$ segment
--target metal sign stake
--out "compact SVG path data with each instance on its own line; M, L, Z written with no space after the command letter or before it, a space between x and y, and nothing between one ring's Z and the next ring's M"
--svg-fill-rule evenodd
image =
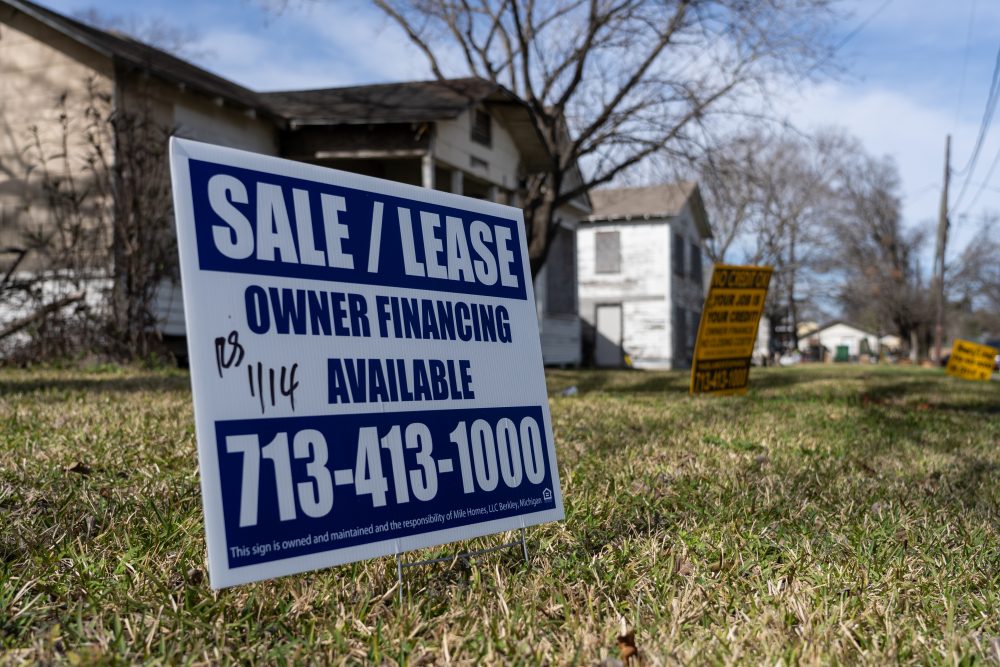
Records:
M522 526L519 530L520 538L516 540L492 547L478 550L458 553L454 555L405 563L398 552L396 555L397 575L399 589L398 594L399 603L403 604L403 569L459 559L470 559L504 549L520 545L526 564L530 564L526 541L526 529Z

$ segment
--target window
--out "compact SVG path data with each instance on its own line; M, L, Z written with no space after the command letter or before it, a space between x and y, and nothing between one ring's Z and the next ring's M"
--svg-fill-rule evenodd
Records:
M685 270L684 263L685 245L683 236L676 232L673 237L673 250L672 255L673 273L678 276L684 276Z
M471 140L488 147L491 146L491 118L487 112L481 109L474 109L472 117L471 132L470 136Z
M621 261L620 232L615 231L609 232L597 232L595 235L595 272L608 274L613 273L620 273L621 269Z
M696 243L692 242L690 245L690 262L691 260L690 274L691 280L700 286L703 282L702 265L702 258L701 249Z

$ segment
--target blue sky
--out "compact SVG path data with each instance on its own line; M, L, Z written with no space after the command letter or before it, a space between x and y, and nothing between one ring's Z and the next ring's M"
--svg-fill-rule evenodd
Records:
M957 170L967 163L979 129L1000 38L1000 0L852 0L844 6L851 14L841 27L844 37L863 26L841 49L837 62L842 72L822 82L801 84L790 89L776 105L796 124L805 128L839 126L862 139L869 152L894 157L903 179L904 215L909 225L931 225L936 218L942 177L944 136L953 134L952 165ZM177 26L193 29L198 36L198 64L256 90L322 87L431 77L421 55L410 47L402 33L363 0L294 0L281 14L268 13L249 0L206 1L202 0L103 0L42 0L44 5L68 14L96 6L103 14L162 18ZM961 203L953 213L953 254L977 232L979 218L988 211L1000 211L1000 164L980 193L995 157L1000 163L1000 118L986 138L977 167ZM953 200L965 179L953 178Z

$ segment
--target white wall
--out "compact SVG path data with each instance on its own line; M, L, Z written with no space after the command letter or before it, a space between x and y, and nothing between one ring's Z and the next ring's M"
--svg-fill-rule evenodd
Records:
M492 119L491 146L488 147L474 141L470 137L473 108L464 112L456 119L437 122L433 150L435 159L494 184L507 189L515 189L518 182L518 172L520 164L520 155L516 145L508 132L496 119ZM473 156L487 165L485 166L472 160Z
M671 360L671 329L669 295L671 284L669 246L669 225L660 220L647 222L585 223L577 230L577 269L579 288L580 317L591 326L596 325L596 306L606 304L623 304L623 348L637 367L669 367ZM597 232L616 232L620 233L621 271L615 274L597 273L595 269Z
M690 279L688 273L691 261L690 245L693 241L701 248L701 239L689 210L686 206L677 217L659 219L584 223L579 227L577 237L580 316L590 326L594 326L597 305L619 303L623 305L623 347L637 368L675 368L687 366L686 348L675 357L673 348L674 306L680 306L686 313L684 341L693 347L691 320L694 313L700 314L704 300L704 275L712 268L702 256L703 281L697 282ZM596 233L619 231L621 250L621 272L614 274L596 272ZM684 239L685 269L683 276L674 275L672 265L674 232L680 233Z
M186 96L186 99L174 103L174 120L175 134L181 137L269 155L277 155L278 140L276 130L271 122L252 117L230 107L220 107L207 100Z
M649 222L587 223L579 227L577 241L578 257L577 261L581 308L585 300L592 302L601 301L614 302L623 299L665 299L670 287L669 226L660 221ZM597 273L595 269L595 240L597 232L615 232L620 232L622 271L616 274ZM587 312L581 311L581 316L587 316Z

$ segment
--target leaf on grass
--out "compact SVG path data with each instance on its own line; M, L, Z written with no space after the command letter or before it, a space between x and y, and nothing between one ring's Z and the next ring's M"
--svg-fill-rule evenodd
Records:
M89 475L91 472L91 467L79 461L70 466L66 468L65 467L65 471L79 474L84 475Z
M638 650L635 643L635 634L633 629L626 633L617 637L617 641L621 658L624 665L639 664L640 659Z
M686 577L692 575L694 572L693 564L687 559L677 555L674 560L674 572L679 575Z
M905 550L908 546L908 534L905 528L901 528L896 532L895 536L897 541L901 543Z

